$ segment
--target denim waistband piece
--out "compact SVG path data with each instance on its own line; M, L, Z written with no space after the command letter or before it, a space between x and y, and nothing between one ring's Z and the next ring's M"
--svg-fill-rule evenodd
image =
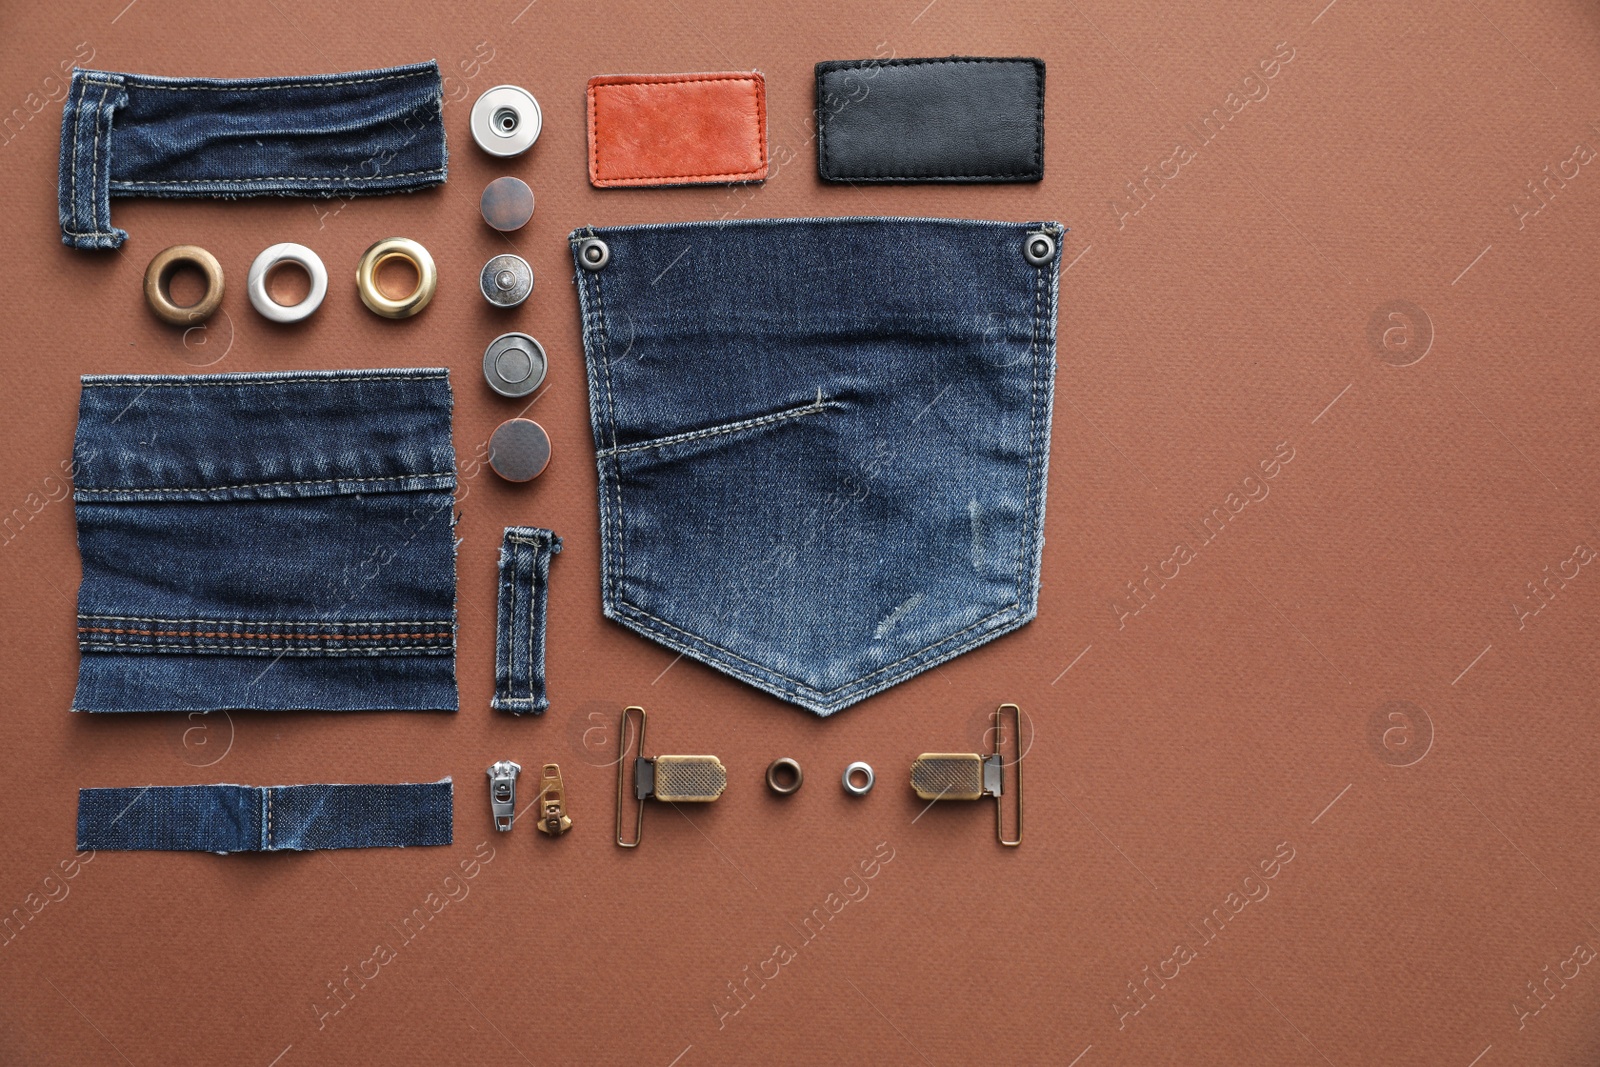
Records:
M436 61L351 73L245 79L178 78L75 69L63 109L59 182L60 220L64 244L83 249L119 248L128 235L110 222L111 196L235 198L260 195L343 196L413 191L446 181L447 155L442 117L442 82Z
M272 710L455 709L455 460L451 437L451 393L446 369L410 369L174 376L84 376L76 441L74 499L83 572L77 616L81 658L74 710L101 712L254 708Z
M793 703L825 716L1028 622L1036 614L1055 365L1059 224L892 218L838 218L667 224L579 230L572 234L599 479L603 606L608 618Z
M545 685L545 643L549 569L552 556L561 552L562 542L552 531L528 527L506 528L500 556L495 685L491 707L517 714L542 714L548 707Z
M353 785L323 784L261 787L227 784L183 786L79 789L78 849L232 852L448 845L452 841L453 784L447 777L434 783Z

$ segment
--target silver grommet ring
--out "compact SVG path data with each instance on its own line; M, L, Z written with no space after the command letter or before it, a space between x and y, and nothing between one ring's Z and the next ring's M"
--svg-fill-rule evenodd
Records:
M579 244L578 257L580 265L585 269L591 271L598 271L602 269L609 263L610 253L608 245L602 240L598 238L587 238Z
M845 790L854 795L861 796L866 794L872 789L875 780L872 767L867 763L857 760L846 767L842 777L842 783ZM864 777L864 783L858 783L854 780L857 775Z
M1028 235L1025 240L1023 249L1025 258L1030 265L1037 266L1042 266L1048 263L1055 257L1057 246L1053 237L1045 233L1037 232Z
M500 85L487 90L474 103L470 118L472 134L479 147L491 155L502 157L517 156L529 149L538 139L542 126L542 112L536 99L525 89L512 85Z
M281 323L290 323L300 321L308 317L318 309L326 294L328 286L328 276L324 263L312 249L296 243L279 243L264 249L252 263L247 275L247 287L250 299L256 311L268 320ZM283 305L273 299L267 289L267 278L282 263L294 263L305 270L310 280L310 288L306 297L295 305Z
M488 384L497 394L513 398L525 396L535 391L545 379L548 365L547 354L538 340L524 333L510 332L495 338L486 349L483 358L483 373Z
M774 793L785 796L795 793L800 787L803 781L803 772L797 761L788 757L776 759L768 766L766 773L766 783ZM791 779L787 781L780 780L780 773Z
M413 316L425 308L434 295L437 285L437 271L432 257L420 243L407 238L392 237L377 242L367 249L358 263L357 286L362 301L371 311L386 318L397 319ZM377 284L376 275L380 265L392 259L404 259L412 265L417 275L417 287L406 297L396 300L383 294Z

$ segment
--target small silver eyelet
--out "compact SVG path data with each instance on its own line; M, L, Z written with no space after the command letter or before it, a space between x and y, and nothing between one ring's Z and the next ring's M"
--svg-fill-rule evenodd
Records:
M608 245L602 240L598 238L589 238L580 243L578 253L579 264L585 269L591 271L598 271L602 269L609 263L610 253Z
M1054 238L1048 234L1040 232L1030 234L1026 237L1023 248L1024 256L1029 265L1042 266L1048 263L1055 257L1057 248Z
M874 784L874 774L870 765L861 761L856 761L847 766L842 777L842 783L845 790L856 796L864 796L871 790ZM853 779L858 775L862 776L865 781L858 783Z

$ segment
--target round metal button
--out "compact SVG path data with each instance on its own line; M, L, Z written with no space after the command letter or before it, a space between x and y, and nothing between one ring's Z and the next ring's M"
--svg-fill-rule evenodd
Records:
M774 760L766 770L766 781L770 789L776 794L786 796L798 791L803 781L803 773L798 762L791 758L785 757Z
M493 257L486 262L480 274L480 290L490 303L500 307L514 307L524 302L534 289L534 276L530 265L520 257L512 254L502 254Z
M843 788L855 796L862 796L869 792L873 787L875 779L872 767L867 763L860 761L855 761L847 766L842 777ZM857 777L862 778L861 782L855 781Z
M144 278L144 292L152 311L162 320L171 324L188 326L207 320L220 306L224 290L223 272L218 260L205 249L191 245L176 245L163 250L154 256L147 267ZM171 299L168 284L174 271L183 264L195 266L206 276L206 293L196 304L185 306L177 305Z
M510 332L496 338L485 350L483 361L483 373L490 387L500 395L515 398L530 394L542 384L547 372L547 356L539 341L524 333Z
M598 238L588 238L580 243L578 253L579 263L584 269L592 271L599 271L609 263L610 255L609 248L605 241Z
M526 482L538 476L545 469L550 457L550 441L544 429L532 420L517 418L502 423L492 434L489 444L489 462L492 469L505 480L516 482Z
M487 224L499 231L508 232L520 229L532 218L535 206L534 194L526 183L515 177L503 176L489 183L485 188L480 199L480 211Z
M315 312L323 301L328 288L328 276L324 263L312 249L296 243L279 243L264 249L252 263L247 276L247 290L255 310L270 321L285 323L301 321ZM303 300L293 305L283 305L274 300L267 289L267 278L281 263L294 263L305 270L310 280L309 292Z
M514 85L500 85L485 91L476 101L471 112L470 123L473 136L478 146L491 155L505 157L520 155L533 145L538 138L542 127L542 114L536 99L526 90Z
M1050 262L1056 254L1056 242L1050 235L1043 233L1032 233L1027 236L1024 245L1024 256L1028 263L1034 266L1042 266Z

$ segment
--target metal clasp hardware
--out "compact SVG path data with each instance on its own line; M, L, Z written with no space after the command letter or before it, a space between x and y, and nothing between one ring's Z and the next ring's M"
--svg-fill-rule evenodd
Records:
M539 830L552 836L558 836L568 831L572 825L572 819L565 813L564 790L559 764L547 764L543 766L537 803L540 814Z
M497 828L501 832L510 831L516 814L515 803L515 781L521 770L520 764L510 761L497 761L486 770L490 783L490 793L491 807Z
M944 800L970 800L991 796L996 799L996 837L1003 846L1014 847L1021 844L1023 817L1021 763L1023 752L1020 708L1014 704L1003 704L994 713L994 752L986 757L973 753L923 753L912 763L911 784L918 796L930 802ZM1016 837L1010 840L1005 836L1002 798L1005 794L1003 745L1005 733L1004 721L1007 710L1011 713L1016 755Z
M647 714L641 706L631 706L623 709L619 729L619 756L617 762L616 844L624 848L636 848L641 841L645 799L668 802L710 802L719 798L727 784L726 768L715 755L664 755L651 758L643 755ZM625 767L628 749L627 726L631 712L638 712L638 748L634 762L634 795L638 805L634 839L630 842L623 837L623 812L625 792Z

